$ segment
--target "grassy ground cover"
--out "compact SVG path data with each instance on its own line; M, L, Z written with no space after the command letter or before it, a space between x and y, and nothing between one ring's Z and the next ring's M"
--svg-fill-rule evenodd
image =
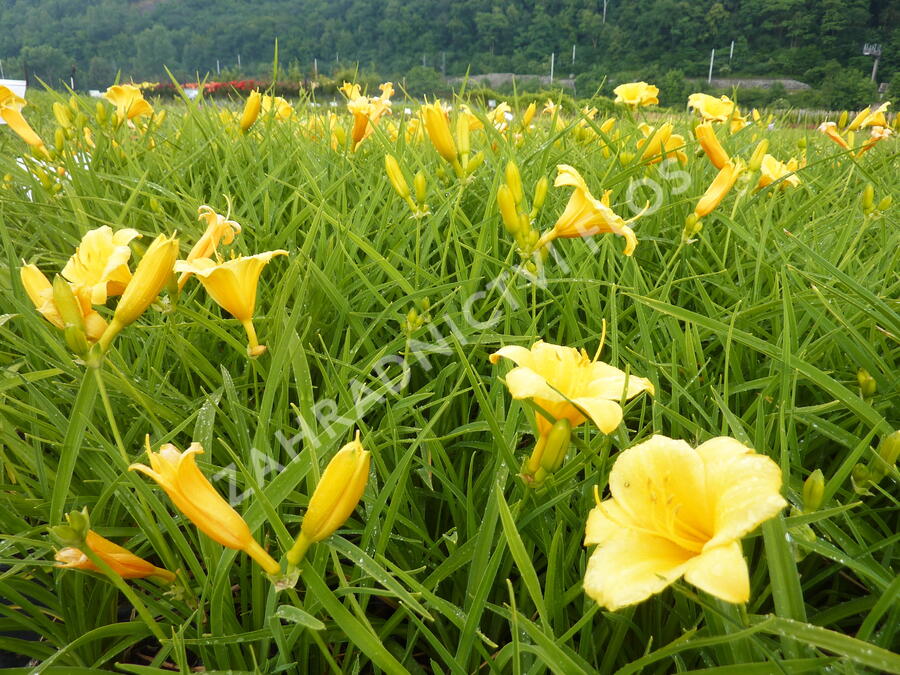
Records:
M407 133L418 104L397 102L353 152L351 117L298 103L288 119L264 114L243 134L234 116L200 100L168 106L166 118L117 124L109 103L77 98L61 133L50 106L67 100L48 93L23 110L54 158L42 165L8 129L0 129L0 232L2 252L0 339L0 649L24 658L16 672L83 673L106 669L143 675L205 667L208 672L553 672L898 673L897 474L886 440L897 426L898 226L897 141L890 138L856 158L817 131L752 124L732 135L720 124L717 135L730 157L749 161L760 139L781 162L797 157L799 186L755 189L759 174L748 169L693 236L684 237L685 221L717 173L694 140L688 116L670 118L684 141L685 163L654 164L642 156L641 113L623 109L606 132L600 119L539 113L526 128L519 109L503 131L476 108L470 146L484 161L461 179L424 134ZM728 435L777 463L789 507L742 538L750 582L750 602L732 605L681 580L641 603L611 612L585 594L585 524L619 454L657 434L697 444ZM285 249L261 272L254 324L266 353L250 360L244 329L191 278L179 296L172 288L117 338L98 368L74 357L61 332L38 314L19 280L21 261L36 264L52 281L88 230L136 228L131 269L157 234L178 232L182 258L205 230L196 213L203 203L242 225L224 256ZM126 467L146 460L144 443L203 444L199 468L246 519L257 541L278 561L290 547L326 462L357 432L371 456L368 484L358 507L337 533L309 550L295 587L279 591L250 558L202 535L155 483ZM506 365L487 360L500 347L544 341L596 352L604 362L652 383L654 391L623 400L624 420L608 435L589 422L574 428L566 461L538 488L518 477L535 444L535 405L509 396ZM552 185L559 165L574 166L597 198L609 189L612 211L630 219L639 243L631 257L615 234L555 240L550 256L525 256L502 222L496 199L510 161L518 165L528 212L535 187L543 176L552 184L531 225L541 233L553 228L573 190ZM55 567L52 527L85 506L95 531L179 576L174 587ZM418 218L392 187L384 167L390 153L410 184L420 171L426 184ZM818 501L803 485L817 468L825 478Z

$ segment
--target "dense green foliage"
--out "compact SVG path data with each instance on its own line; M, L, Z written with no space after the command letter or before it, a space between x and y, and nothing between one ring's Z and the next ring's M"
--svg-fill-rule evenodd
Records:
M863 41L883 43L882 71L885 82L900 63L900 4L894 0L760 0L753 2L733 0L650 0L646 2L611 0L603 23L603 2L582 0L461 0L447 3L436 0L371 2L367 0L140 0L11 0L0 11L0 54L8 73L21 72L24 66L47 82L69 77L74 64L80 86L106 87L119 71L137 79L165 78L164 63L180 77L217 72L217 67L235 69L240 54L243 74L255 75L271 70L274 41L278 39L281 62L298 64L298 73L311 75L315 57L321 70L330 72L338 61L391 76L424 64L450 75L471 72L547 73L551 51L557 54L557 73L641 71L650 66L681 69L689 76L705 75L711 47L720 51L718 74L739 73L804 77L816 84L826 76L830 60L851 66L860 73L871 71L871 58L860 55ZM726 51L735 40L734 60L729 62ZM574 63L570 55L577 44Z
M96 142L88 167L80 153L60 156L65 178L30 172L15 162L24 145L9 132L0 135L0 248L6 263L0 279L0 368L0 565L0 648L36 660L49 675L78 675L104 668L141 675L205 670L235 673L507 673L672 672L715 667L713 673L899 673L898 613L896 469L873 485L859 483L859 466L875 465L880 442L897 424L898 251L897 202L896 142L888 139L856 161L815 131L752 126L722 138L728 153L747 158L762 135L782 160L805 147L809 161L793 190L737 185L690 245L680 245L685 218L716 173L691 140L685 175L667 174L633 156L638 126L622 114L612 153L573 131L581 120L568 116L558 130L544 115L519 144L488 126L472 136L472 149L487 156L469 181L455 181L428 141L391 140L383 125L354 152L306 130L317 109L303 107L290 122L261 119L245 136L224 125L215 104L172 104L162 125L145 132L98 119L93 99L73 102ZM747 606L730 606L682 582L637 606L609 613L583 594L585 519L619 452L658 432L695 443L726 433L776 460L792 507L743 540L753 588ZM59 331L36 313L16 274L22 258L51 274L60 268L87 229L137 227L145 237L178 230L183 254L201 234L195 209L207 202L244 225L233 247L247 254L284 247L289 253L263 271L256 321L269 353L248 361L242 329L191 279L180 297L154 307L119 337L97 376L72 358ZM248 559L200 535L156 485L125 467L143 458L142 441L204 444L200 465L224 494L245 495L238 507L273 556L289 546L323 465L357 428L373 457L370 482L359 508L341 531L311 551L296 589L279 593ZM533 443L533 408L511 398L502 379L508 368L487 362L497 347L543 339L596 351L604 320L608 329L602 359L653 381L656 392L628 402L623 424L608 437L585 423L565 464L541 492L526 488L517 474ZM527 194L561 162L577 166L595 193L609 188L614 210L628 217L632 184L658 185L661 206L635 224L640 243L631 259L613 235L559 241L540 278L527 274L498 214L495 197L508 160L517 160ZM55 568L47 524L84 505L100 533L173 570L183 570L187 591L172 597L147 581L128 582L156 623L133 614L128 600L102 576ZM395 153L406 175L427 174L429 215L415 220L385 178L385 153ZM25 112L44 138L54 138L53 94L36 93ZM822 506L800 516L804 480L818 467L826 476ZM570 188L552 188L534 226L546 231L563 210ZM859 196L871 181L879 207L865 214ZM872 374L876 390L859 391L858 367ZM678 132L690 138L690 119L671 116ZM409 325L409 310L417 310L425 325Z

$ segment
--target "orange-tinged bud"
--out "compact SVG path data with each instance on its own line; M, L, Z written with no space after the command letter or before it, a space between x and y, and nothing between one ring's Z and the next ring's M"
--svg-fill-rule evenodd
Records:
M84 544L117 574L125 579L155 577L167 583L175 582L175 575L166 569L160 568L137 556L126 549L113 543L90 529L87 534ZM94 572L100 571L88 558L82 550L76 547L66 547L55 553L55 558L58 563L57 567L77 569Z
M694 130L695 136L712 164L718 169L722 169L730 160L729 156L719 141L712 124L707 121L696 126Z
M149 246L122 295L116 308L112 321L98 342L105 351L115 336L125 327L137 319L156 298L172 276L174 265L178 255L178 238L159 235Z
M301 531L294 545L286 556L289 563L296 566L300 561L310 545L323 540L331 535L349 518L362 496L368 480L371 454L362 447L358 431L355 439L341 448L328 464L310 500L308 508L302 522Z
M257 90L253 90L249 95L244 107L240 121L240 128L242 132L245 132L254 124L258 117L261 109L261 95Z

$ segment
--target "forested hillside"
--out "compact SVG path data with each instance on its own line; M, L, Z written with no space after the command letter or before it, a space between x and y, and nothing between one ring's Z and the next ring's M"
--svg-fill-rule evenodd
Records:
M546 73L552 53L556 53L558 74L578 74L589 70L624 71L664 63L689 75L705 75L711 47L719 50L717 74L779 75L818 80L835 61L868 74L873 60L860 52L864 42L881 42L884 51L879 78L887 81L900 65L900 2L896 0L608 0L382 0L261 0L6 0L0 11L0 55L6 76L21 76L24 70L47 81L68 80L74 65L76 82L82 87L107 85L118 71L137 80L165 78L164 63L180 77L226 69L252 76L270 70L277 37L281 62L310 73L317 58L320 71L330 72L338 62L391 76L424 64L448 75L497 71ZM734 60L726 58L734 39Z

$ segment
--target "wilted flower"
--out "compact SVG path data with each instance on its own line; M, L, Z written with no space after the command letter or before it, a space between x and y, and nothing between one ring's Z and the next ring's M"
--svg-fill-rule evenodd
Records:
M175 575L166 569L158 567L135 555L126 549L113 543L90 529L86 534L85 545L102 560L117 574L125 579L155 577L166 583L171 583L175 581ZM101 572L81 549L73 547L66 547L55 553L55 560L59 563L58 567L77 569L94 572Z

